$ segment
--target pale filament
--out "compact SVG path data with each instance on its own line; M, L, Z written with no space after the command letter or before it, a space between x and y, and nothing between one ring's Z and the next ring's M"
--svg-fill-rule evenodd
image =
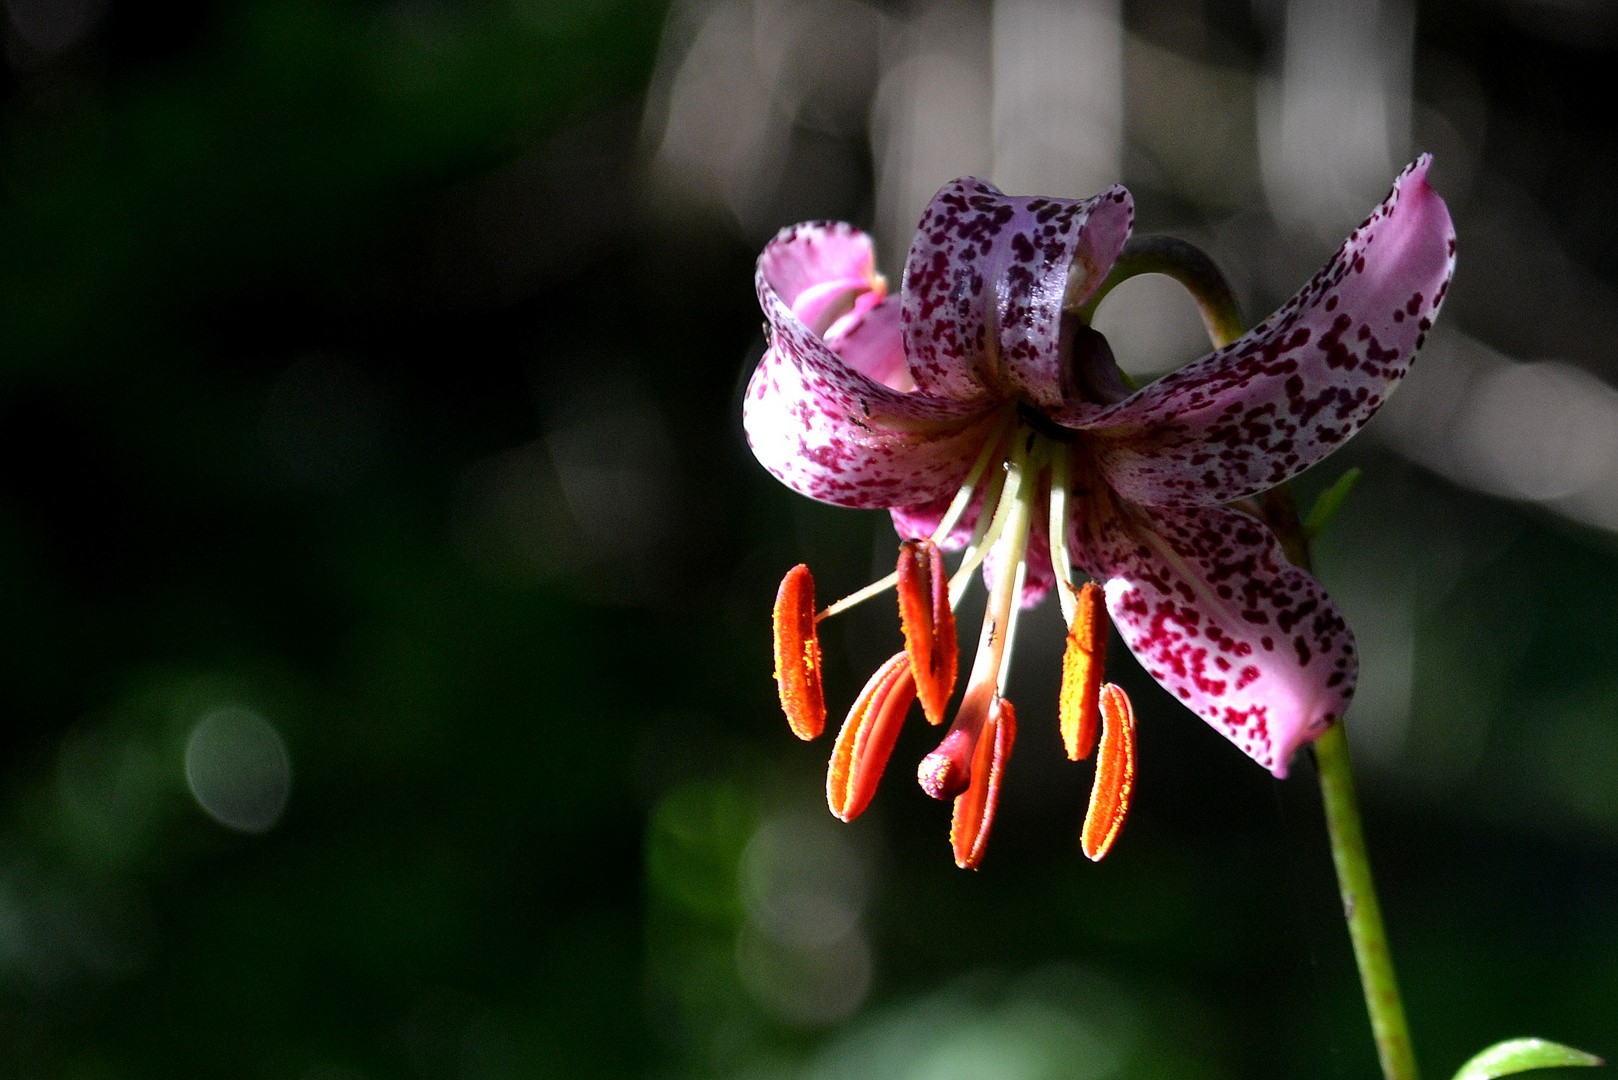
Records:
M1006 493L1000 505L1007 510L1003 517L997 512L1001 525L999 573L990 596L979 644L967 690L957 714L981 722L1000 686L1000 675L1023 574L1028 535L1031 527L1033 494L1036 489L1029 456L1023 449L1027 441L1019 437L1008 476Z
M978 566L998 535L998 526L1003 524L1006 502L1004 489L1011 470L1011 463L1007 462L991 477L985 489L985 497L972 535L963 552L961 561L950 581L950 605L952 610L958 607L970 579L971 572Z
M817 613L815 619L817 623L822 620L847 610L866 600L878 595L895 586L898 579L897 570L848 595Z
M990 465L994 453L1000 446L1008 427L1016 416L1015 408L1008 407L980 452L974 464L930 539L933 544L942 544L957 524L972 500L976 486Z
M1062 446L1050 447L1051 469L1050 533L1051 559L1056 578L1056 588L1065 622L1071 626L1076 608L1076 589L1074 584L1068 545L1068 521L1071 480L1071 461L1069 448Z
M978 456L930 539L933 544L942 544L953 530L972 501L976 487L993 461L1007 428L1016 415L1015 408L1008 408L980 451ZM816 622L845 611L860 603L883 593L897 584L898 576L896 570L834 603L816 614ZM985 507L994 499L1002 478L998 470L986 490Z
M1028 428L1020 428L1013 437L1012 454L1001 479L1005 489L997 494L992 487L988 490L972 539L965 551L961 563L950 580L950 605L952 610L959 605L969 584L971 572L981 564L1000 537L1013 507L1019 497L1030 498L1042 462L1039 458L1039 437ZM988 514L991 497L997 500L992 518Z

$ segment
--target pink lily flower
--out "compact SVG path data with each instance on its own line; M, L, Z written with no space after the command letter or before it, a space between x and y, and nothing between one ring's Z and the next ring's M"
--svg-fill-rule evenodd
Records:
M824 726L816 621L897 584L906 648L876 672L842 728L827 783L833 813L850 820L868 805L910 703L919 698L930 722L942 723L956 682L955 607L980 564L991 594L974 663L947 735L920 766L921 785L936 798L955 797L954 850L963 867L979 862L1015 733L1015 714L1003 694L1018 613L1056 587L1071 629L1058 710L1070 757L1086 757L1099 739L1101 752L1083 837L1086 854L1099 859L1122 826L1134 780L1134 714L1122 689L1102 681L1107 615L1150 675L1262 766L1282 778L1294 753L1345 713L1357 675L1353 635L1317 580L1288 563L1267 525L1233 506L1291 478L1332 452L1367 421L1403 378L1439 309L1454 268L1454 229L1445 204L1428 184L1426 156L1400 174L1390 194L1294 298L1238 340L1133 393L1125 388L1106 342L1077 314L1110 271L1131 232L1133 200L1121 186L1084 201L1008 196L972 177L947 184L928 205L909 253L899 296L888 295L865 234L843 223L810 223L783 230L760 254L755 281L771 337L745 396L744 423L753 453L770 472L799 493L840 506L889 509L903 542L896 574L817 613L807 567L789 573L776 603L776 669L784 710L799 736L814 738ZM946 578L940 550L965 549L959 569Z

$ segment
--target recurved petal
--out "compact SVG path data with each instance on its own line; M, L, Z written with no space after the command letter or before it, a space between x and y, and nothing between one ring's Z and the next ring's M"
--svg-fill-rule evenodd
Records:
M907 257L902 294L906 345L912 377L924 392L963 401L1024 395L1047 410L1062 407L1075 390L1061 357L1062 311L1080 305L1102 281L1129 235L1133 212L1132 197L1118 185L1091 199L1075 201L1035 197L1009 197L985 182L967 176L943 187L927 207Z
M784 229L765 247L757 262L757 274L782 302L822 334L835 316L827 317L825 297L834 293L878 288L872 241L866 233L848 224L835 222L810 222ZM845 301L844 311L853 301L851 297Z
M748 387L743 416L749 443L760 462L783 482L809 497L851 507L886 507L924 503L954 492L995 423L983 407L896 389L853 367L796 315L784 295L815 288L812 272L842 273L849 268L835 262L862 248L849 237L864 237L850 226L806 225L784 231L764 250L755 279L760 301L770 324L771 342ZM901 348L892 319L874 317L880 305L855 324L838 327L837 337L879 375L883 373L875 358Z
M983 441L991 435L997 422L993 414L952 415L953 402L938 410L934 421L908 428L895 425L891 416L881 419L864 392L896 393L843 366L832 354L807 360L777 347L767 351L751 379L743 409L743 423L751 449L762 465L789 487L811 498L848 507L881 508L928 502L952 495L968 472Z
M1238 511L1216 507L1149 509L1120 505L1100 514L1093 505L1082 521L1075 520L1071 538L1076 561L1104 585L1108 609L1117 628L1143 667L1162 685L1277 777L1285 776L1292 754L1343 714L1353 690L1357 666L1352 633L1321 586L1311 575L1285 561L1276 538L1260 522Z
M1114 488L1132 501L1153 505L1215 505L1245 497L1285 481L1330 453L1369 419L1405 375L1443 301L1454 267L1455 233L1446 205L1426 181L1430 158L1424 155L1399 175L1390 194L1296 297L1238 341L1156 382L1081 426L1091 430L1104 474Z

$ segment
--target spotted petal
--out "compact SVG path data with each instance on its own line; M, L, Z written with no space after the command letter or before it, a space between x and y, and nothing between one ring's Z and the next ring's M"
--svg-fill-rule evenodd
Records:
M901 330L899 301L891 295L868 309L852 311L835 322L825 336L828 343L844 362L857 371L894 390L909 393L916 389L907 367Z
M1096 437L1096 453L1108 482L1127 499L1150 505L1206 505L1232 502L1283 482L1330 453L1368 420L1405 375L1445 295L1454 268L1454 228L1444 202L1427 183L1428 155L1404 170L1389 195L1304 288L1271 317L1236 342L1156 382L1086 424Z
M902 289L906 347L912 376L922 391L967 402L1022 396L1047 409L1061 408L1074 393L1061 354L1062 311L1080 306L1102 281L1129 236L1134 207L1129 193L1118 185L1089 200L1076 201L1033 197L1008 197L983 181L968 177L947 185L930 201L908 255Z
M883 287L875 270L874 251L869 235L845 223L808 223L783 230L762 250L756 266L756 279L763 283L817 334L824 334L836 318L848 311L858 296L875 290L879 301Z
M840 505L871 508L925 503L951 493L958 486L996 422L983 405L956 402L887 386L842 358L822 334L829 334L856 361L878 376L903 377L888 372L900 332L888 305L867 300L879 296L880 283L868 275L870 250L866 235L845 224L808 224L784 230L764 249L754 283L770 326L771 344L751 379L744 404L744 427L755 456L774 475L803 495Z
M1213 507L1150 509L1105 501L1074 522L1071 539L1076 562L1104 584L1108 610L1128 645L1149 674L1259 763L1284 778L1293 753L1344 714L1358 671L1352 633L1317 580L1285 561L1275 536L1259 522L1235 510Z

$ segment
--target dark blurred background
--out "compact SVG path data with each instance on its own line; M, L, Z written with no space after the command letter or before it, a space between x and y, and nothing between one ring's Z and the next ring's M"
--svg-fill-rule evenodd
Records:
M764 475L741 440L737 394L762 345L751 260L776 227L815 216L871 227L895 275L919 209L940 182L973 172L1012 190L1081 197L1121 178L1135 191L1141 230L1178 232L1214 253L1255 320L1299 286L1417 150L1430 150L1460 230L1460 270L1439 330L1403 392L1359 441L1300 480L1304 500L1356 463L1366 474L1318 554L1319 571L1358 631L1365 667L1351 727L1383 898L1421 1058L1435 1079L1496 1038L1531 1033L1618 1054L1618 133L1604 99L1618 43L1618 10L1596 0L1020 0L875 6L855 0L500 0L453 2L4 0L0 136L0 1077L251 1077L323 1080L612 1076L943 1080L1366 1077L1376 1070L1307 760L1278 783L1154 687L1115 644L1111 665L1142 713L1142 773L1130 825L1103 865L1076 850L1090 767L1062 759L1053 714L1062 629L1053 603L1028 621L1010 691L1024 722L989 856L977 874L952 867L944 808L908 782L931 734L913 726L871 813L850 828L829 819L820 793L827 746L791 739L774 703L767 614L779 575L806 560L832 597L890 568L895 542L885 516L811 505ZM1190 301L1152 277L1126 284L1097 316L1126 368L1149 377L1203 351ZM900 637L881 602L827 626L828 691L836 714Z

